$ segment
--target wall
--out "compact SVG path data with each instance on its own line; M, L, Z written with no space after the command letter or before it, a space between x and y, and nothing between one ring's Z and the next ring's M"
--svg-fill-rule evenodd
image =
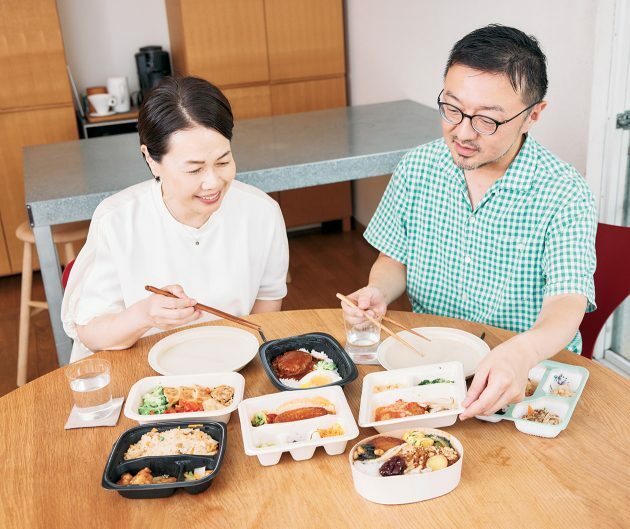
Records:
M483 0L473 2L434 0L400 0L393 2L378 0L346 0L349 90L350 104L355 105L403 99L410 99L434 107L437 95L442 87L443 69L450 49L457 40L473 29L494 22L514 26L537 37L548 60L549 89L547 99L549 104L540 123L533 130L532 135L558 156L572 164L584 175L586 167L588 125L593 68L596 0L531 0L527 2ZM356 182L354 192L354 215L364 226L369 221L388 178L373 181ZM436 129L436 138L442 132Z
M105 85L108 77L127 76L131 92L140 89L134 55L142 46L159 45L168 51L170 47L165 5L163 0L57 0L67 60L80 92L83 93L88 86Z

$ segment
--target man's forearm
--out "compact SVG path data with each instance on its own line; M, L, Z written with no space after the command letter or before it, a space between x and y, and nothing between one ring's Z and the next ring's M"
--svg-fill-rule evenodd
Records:
M536 363L554 355L566 347L576 334L583 317L587 302L585 296L578 294L564 294L545 298L543 305L535 324L529 330L518 336L530 343L536 355Z
M378 288L384 296L388 305L394 301L404 293L406 288L406 266L382 253L381 252L371 269L369 280L369 285Z

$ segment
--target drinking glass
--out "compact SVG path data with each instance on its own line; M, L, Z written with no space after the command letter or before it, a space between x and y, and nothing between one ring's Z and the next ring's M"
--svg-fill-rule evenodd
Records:
M345 350L351 358L356 364L373 364L377 363L377 350L380 343L381 321L382 315L374 315L375 322L365 319L361 321L357 322L355 317L349 318L344 312L344 322L346 333L346 339Z
M65 370L72 392L75 406L80 417L85 420L94 420L108 416L112 410L112 395L110 383L111 377L111 364L107 360L100 358L88 358L71 364Z

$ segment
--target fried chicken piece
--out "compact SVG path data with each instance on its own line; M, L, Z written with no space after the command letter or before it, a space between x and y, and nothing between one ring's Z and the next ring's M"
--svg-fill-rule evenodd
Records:
M146 467L141 470L133 477L129 483L129 485L144 485L153 483L153 478L152 473L149 467Z
M374 438L369 442L374 446L375 450L382 450L384 453L394 447L398 446L405 443L405 441L401 439L388 436L382 436Z
M210 396L217 401L225 406L229 406L232 402L234 394L234 388L230 386L224 385L219 385L211 390Z
M117 482L117 486L118 485L126 486L130 484L132 478L132 474L127 472L123 474Z

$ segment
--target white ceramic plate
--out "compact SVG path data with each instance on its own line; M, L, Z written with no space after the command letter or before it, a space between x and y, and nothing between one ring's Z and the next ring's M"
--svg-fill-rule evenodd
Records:
M385 369L391 370L451 361L458 361L462 363L465 377L473 376L478 362L490 351L489 346L478 337L462 330L444 327L420 327L413 330L428 337L431 341L430 343L406 331L397 334L423 352L424 356L419 355L392 337L388 338L381 343L378 349L378 360Z
M148 359L149 364L154 370L163 375L175 375L239 371L256 356L259 346L257 338L250 333L239 328L216 326L206 326L186 330L172 334L156 343L149 352Z

